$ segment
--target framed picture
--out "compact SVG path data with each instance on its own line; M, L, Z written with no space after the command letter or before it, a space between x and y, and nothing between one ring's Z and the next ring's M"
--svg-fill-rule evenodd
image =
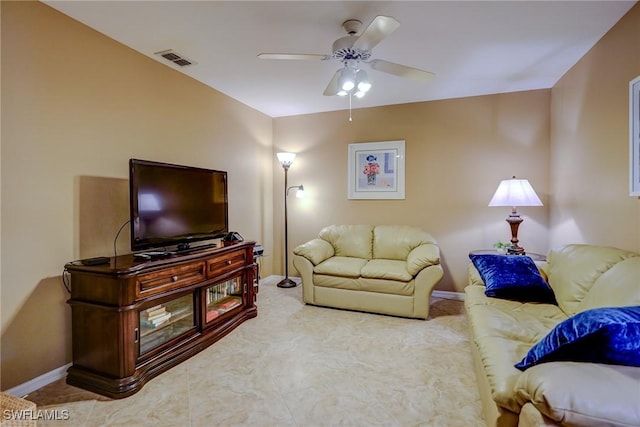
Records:
M630 116L629 122L630 128L630 196L640 196L640 75L630 82L630 106L629 108Z
M392 141L349 144L348 149L348 199L405 199L405 141L401 141Z

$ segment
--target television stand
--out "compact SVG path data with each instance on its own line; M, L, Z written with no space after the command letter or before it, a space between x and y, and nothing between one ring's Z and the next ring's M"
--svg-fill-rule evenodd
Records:
M255 242L243 242L233 246L197 251L151 260L142 260L130 254L111 258L110 263L90 266L75 262L66 264L65 269L70 278L71 297L67 302L71 307L73 365L67 370L67 383L113 398L123 398L138 392L148 380L189 358L225 336L245 321L256 316L257 271L253 253Z

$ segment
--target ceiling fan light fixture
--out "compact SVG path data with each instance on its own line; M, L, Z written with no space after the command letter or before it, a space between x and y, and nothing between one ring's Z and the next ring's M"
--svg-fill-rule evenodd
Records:
M369 91L372 85L368 77L367 73L363 70L358 70L356 75L357 83L357 88L359 92L363 92L363 94Z
M371 83L367 82L366 83L360 82L357 87L359 89L357 90L365 93L369 91L371 87Z
M344 68L341 73L338 85L339 89L348 92L352 90L356 85L355 77L353 71L347 68Z
M351 91L355 86L354 82L350 80L348 80L344 82L342 86L342 89L346 91Z
M323 93L324 96L336 96L344 97L349 96L349 107L351 111L352 97L363 98L373 86L366 72L360 69L361 64L366 64L372 70L420 82L426 82L432 80L435 75L431 72L379 59L371 59L373 49L381 42L399 28L400 24L396 19L390 16L377 15L363 31L359 31L363 23L356 19L350 19L342 23L347 35L334 41L331 54L268 53L262 53L257 56L262 59L293 60L334 60L342 63L342 68L335 71Z

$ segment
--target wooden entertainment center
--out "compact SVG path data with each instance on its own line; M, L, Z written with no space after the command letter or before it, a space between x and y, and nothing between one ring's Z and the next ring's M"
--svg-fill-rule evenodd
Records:
M196 250L151 260L138 260L131 254L110 258L109 264L88 266L78 262L67 263L65 269L70 285L71 297L68 301L72 309L73 363L67 373L67 383L113 398L123 398L138 392L148 380L187 359L219 340L246 320L257 316L256 298L257 284L253 250L255 242L240 242L226 247Z

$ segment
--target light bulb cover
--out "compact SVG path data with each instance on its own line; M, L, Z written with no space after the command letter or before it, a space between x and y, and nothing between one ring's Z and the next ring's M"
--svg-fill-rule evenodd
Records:
M370 83L366 83L360 82L357 87L358 87L358 90L364 93L368 92L370 90L371 86L371 84Z
M354 82L350 80L346 80L342 85L342 90L348 91L352 90L355 86Z
M279 161L284 168L288 168L294 161L296 157L296 153L284 152L278 152L277 155Z
M356 75L357 85L358 91L365 93L369 90L372 86L367 74L364 70L361 69L357 71Z
M345 67L341 72L340 79L339 77L338 85L339 89L343 90L347 92L351 91L355 87L356 83L354 73L353 71Z
M297 190L296 193L296 197L299 198L304 198L305 192L304 194L304 189L303 185L300 185Z

